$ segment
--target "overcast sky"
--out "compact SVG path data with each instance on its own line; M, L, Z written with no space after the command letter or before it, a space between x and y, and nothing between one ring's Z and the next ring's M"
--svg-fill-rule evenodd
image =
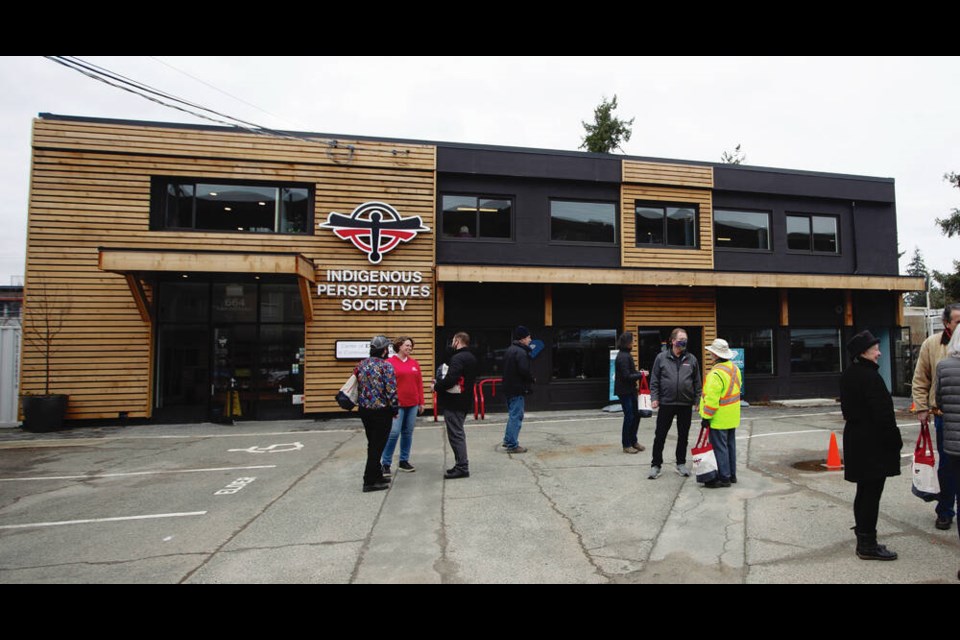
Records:
M943 173L960 169L960 57L825 58L585 57L129 57L79 56L86 61L207 108L266 127L311 132L576 150L582 142L583 126L603 97L618 96L620 118L635 118L632 139L622 147L627 155L715 162L739 143L749 165L895 178L902 273L916 245L920 247L929 268L951 272L960 239L943 237L934 221L960 205L960 191L943 180ZM39 113L200 124L212 123L109 86L42 57L0 57L0 137L0 285L24 274L26 219L28 200L31 120Z

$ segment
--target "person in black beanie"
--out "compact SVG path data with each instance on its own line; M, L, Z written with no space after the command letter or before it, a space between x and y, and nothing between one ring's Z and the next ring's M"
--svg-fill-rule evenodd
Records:
M860 559L897 560L897 554L877 542L877 526L880 501L886 478L900 474L901 433L897 425L892 397L879 372L880 340L866 330L853 336L847 345L847 350L854 362L843 372L840 382L840 394L842 414L846 422L843 430L844 480L856 483L857 487L854 503L855 530L857 541L856 554Z
M508 453L524 453L528 449L519 445L518 439L524 415L525 405L525 396L532 391L532 386L535 381L531 371L530 345L532 338L529 330L525 326L521 325L516 327L513 333L514 340L506 352L504 359L502 388L507 401L508 417L501 449Z

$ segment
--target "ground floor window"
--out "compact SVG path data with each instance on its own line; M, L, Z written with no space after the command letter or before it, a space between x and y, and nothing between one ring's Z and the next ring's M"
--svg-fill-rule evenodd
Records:
M841 369L841 337L839 328L824 327L826 328L796 328L790 330L791 373L839 373Z
M556 330L554 342L552 346L552 380L573 379L606 378L609 374L610 350L616 348L617 329L596 329L568 328Z
M775 371L774 363L773 328L719 327L718 336L726 340L731 348L743 349L744 355L744 374L772 375Z

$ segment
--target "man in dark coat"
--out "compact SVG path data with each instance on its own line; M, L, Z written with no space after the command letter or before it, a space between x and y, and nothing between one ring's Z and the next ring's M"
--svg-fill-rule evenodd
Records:
M514 339L504 356L502 389L506 399L508 410L508 417L501 450L510 453L525 453L527 448L520 446L518 440L525 409L525 396L530 393L534 379L531 371L530 344L532 340L530 332L524 325L516 326L513 335Z
M451 358L445 375L435 381L434 390L438 392L438 402L443 413L448 439L455 458L455 466L445 471L444 478L449 479L466 478L470 476L464 425L465 419L472 406L473 397L472 392L476 377L477 365L476 357L469 351L470 337L466 332L458 332L454 337L451 344L455 352Z
M878 521L880 500L886 477L900 475L900 452L902 448L902 439L896 420L892 398L879 372L879 340L866 330L855 335L846 346L854 362L844 371L840 383L841 407L845 423L843 435L844 461L844 478L858 485L854 502L855 528L857 539L857 556L862 559L895 560L898 555L877 542L876 526Z

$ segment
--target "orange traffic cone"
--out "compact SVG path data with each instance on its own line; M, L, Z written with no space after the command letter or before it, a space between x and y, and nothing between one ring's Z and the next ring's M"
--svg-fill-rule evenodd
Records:
M828 454L827 458L826 467L829 470L839 470L843 468L836 437L835 432L831 432Z
M916 411L916 407L915 402L912 402L909 410L911 413L915 413Z

